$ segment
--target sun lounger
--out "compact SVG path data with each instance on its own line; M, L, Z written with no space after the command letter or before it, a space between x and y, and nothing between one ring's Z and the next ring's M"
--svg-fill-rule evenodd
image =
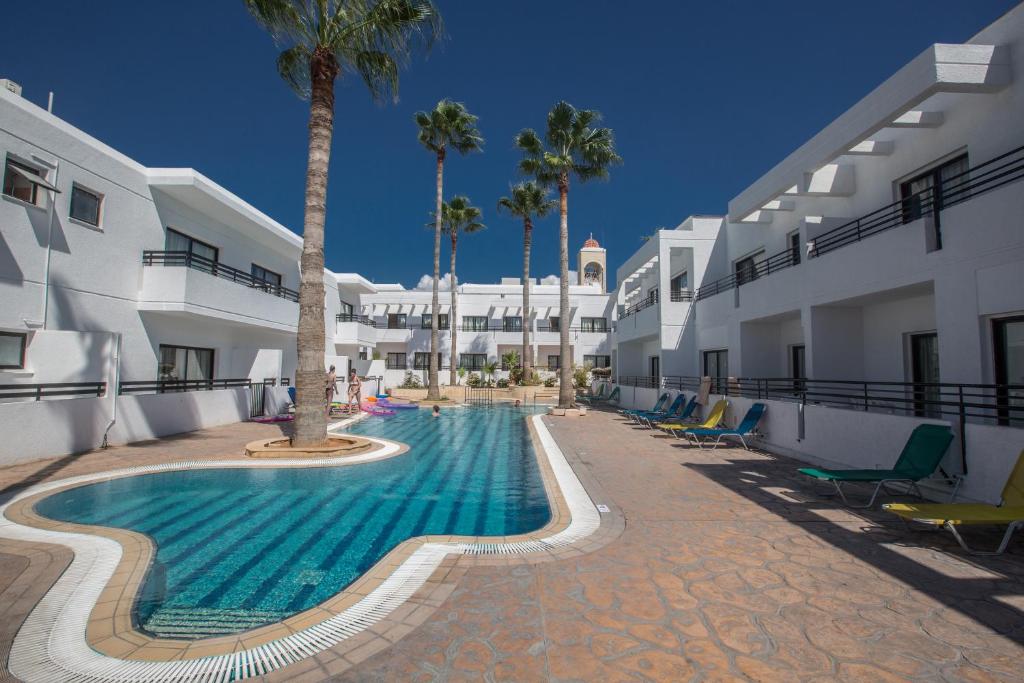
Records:
M840 497L847 506L855 508L868 508L872 506L878 494L889 483L906 483L908 492L912 490L920 496L917 482L933 474L938 467L953 438L952 433L947 425L923 424L915 428L892 469L835 470L811 468L802 468L798 471L811 477L832 483ZM866 505L855 505L850 503L843 492L841 484L847 482L868 482L877 484L871 497Z
M645 412L657 412L663 407L669 396L670 395L666 392L660 396L653 407L650 411L646 411L642 409L623 409L618 412L628 416L633 414Z
M1003 489L1000 505L961 503L937 504L914 504L896 503L882 505L883 509L898 515L904 519L948 529L962 548L971 554L986 555L997 555L1004 552L1015 530L1024 527L1024 451L1022 451ZM995 551L977 551L968 546L957 529L961 525L1002 525L1008 525L1000 544Z
M599 401L603 399L606 386L603 382L599 387L598 391L596 394L589 396L583 395L577 396L576 400L579 402L588 403L595 401Z
M621 394L620 387L615 386L607 397L593 402L596 403L605 403L605 404L613 402L617 403L620 399Z
M644 411L631 413L631 417L638 422L642 422L645 418L652 417L657 420L661 420L669 417L681 408L685 399L684 393L679 393L673 400L667 409L655 411Z
M750 450L744 438L752 436L753 432L766 410L765 403L754 403L748 411L739 425L734 429L709 429L701 428L686 430L684 434L688 441L692 441L697 445L702 448L714 438L713 449L717 447L724 437L738 437L745 449Z
M674 435L677 438L688 430L695 429L712 429L717 427L721 423L728 405L728 400L722 399L715 403L712 407L703 423L698 423L689 425L665 422L654 423L656 427Z
M644 416L638 421L649 427L653 427L655 422L664 422L683 423L691 417L696 407L696 396L692 396L689 401L684 402L680 402L675 411L670 410L658 416ZM681 393L678 398L684 396Z

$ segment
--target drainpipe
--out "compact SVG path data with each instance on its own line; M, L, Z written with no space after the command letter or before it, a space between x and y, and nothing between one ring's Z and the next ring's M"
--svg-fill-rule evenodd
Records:
M56 192L48 190L51 197L48 220L48 232L44 274L43 303L42 330L46 330L48 321L48 310L52 245L53 225L57 196ZM53 186L57 187L59 177L60 163L58 159L55 166Z
M108 440L108 435L110 430L117 421L117 401L119 390L120 361L122 338L122 333L112 333L115 337L113 365L114 369L113 386L108 388L111 398L111 418L105 429L100 447L105 449L109 447Z

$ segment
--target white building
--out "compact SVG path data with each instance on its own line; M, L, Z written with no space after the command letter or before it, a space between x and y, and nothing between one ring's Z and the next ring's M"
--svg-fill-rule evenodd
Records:
M1024 6L1018 6L963 45L934 44L730 201L725 217L692 217L675 230L659 232L619 269L617 373L628 385L651 385L661 376L735 377L747 395L764 397L763 386L818 389L820 404L828 404L822 381L864 382L868 385L833 385L832 393L864 392L855 426L839 427L835 415L820 418L821 439L809 437L811 415L791 415L785 404L769 408L768 443L803 456L871 467L883 461L876 451L881 443L898 443L916 418L949 421L958 433L957 457L991 474L991 489L977 489L980 498L996 493L1024 444L1024 431L999 425L1024 425L1024 414L1006 407L1024 406L1024 390L927 386L940 383L963 385L1024 384L1024 65ZM967 393L967 424L961 432L956 391ZM905 416L887 427L866 412ZM948 463L947 471L958 472L962 463ZM854 437L858 429L879 431Z
M126 442L246 419L251 412L248 382L286 384L294 377L301 237L192 169L147 169L4 87L0 89L0 153L3 157L0 238L0 420L21 426L0 448L0 462L74 452L96 446L104 440ZM335 364L343 378L348 368L383 377L382 387L395 386L425 361L430 332L421 325L431 295L393 285L374 285L360 275L325 272L326 365ZM521 345L521 290L516 279L497 285L460 285L459 363L475 371ZM592 285L571 287L574 362L609 365L613 319L611 296L604 292L604 252L594 242L580 251L595 278L594 262L602 267ZM534 285L529 323L534 329L534 355L543 367L557 351L557 286ZM441 336L442 366L451 363L448 331ZM445 324L450 293L445 292L440 313Z

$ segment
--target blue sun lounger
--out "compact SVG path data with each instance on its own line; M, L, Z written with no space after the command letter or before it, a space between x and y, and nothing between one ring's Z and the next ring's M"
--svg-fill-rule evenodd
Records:
M746 450L750 450L744 438L752 436L755 428L766 411L766 405L762 403L754 403L748 411L739 425L734 429L706 429L702 428L687 430L684 434L687 440L692 442L702 448L714 439L713 449L718 447L724 437L735 437L739 439Z
M642 422L643 420L648 418L663 419L678 411L681 407L685 398L684 394L680 393L673 400L667 409L661 410L636 412L631 414L631 417L638 422Z
M683 404L678 405L676 410L669 410L657 415L646 415L641 417L638 421L653 429L655 422L670 423L682 423L687 421L695 411L696 407L696 394ZM682 397L683 393L678 396Z
M670 395L666 392L660 396L651 410L633 409L623 409L618 411L624 415L629 416L639 413L650 412L656 412L661 410Z

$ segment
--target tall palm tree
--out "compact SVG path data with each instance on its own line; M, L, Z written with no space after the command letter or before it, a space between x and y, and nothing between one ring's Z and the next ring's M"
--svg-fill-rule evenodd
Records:
M459 234L471 234L483 230L486 226L478 220L483 216L481 210L471 205L467 196L456 196L449 202L442 202L441 220L442 230L451 240L450 264L451 286L451 311L450 315L451 343L450 384L455 386L457 378L457 306L457 292L456 259Z
M326 441L327 412L325 398L324 255L324 233L327 183L333 128L335 80L339 77L354 76L362 79L375 100L398 94L398 71L420 39L427 48L441 35L441 18L432 0L243 0L251 15L271 34L281 51L276 62L280 76L302 97L310 100L309 135L299 299L299 317L297 334L296 413L293 443L304 446L319 445Z
M608 168L622 162L615 150L614 137L611 129L593 126L601 120L600 113L594 110L578 110L567 102L559 101L550 111L547 118L547 128L544 140L532 129L523 130L516 137L516 144L525 154L519 165L522 172L533 177L542 185L557 187L559 195L560 221L560 358L559 407L566 408L573 405L572 368L569 340L568 221L568 195L570 179L574 175L580 182L608 178Z
M531 181L516 184L511 189L511 197L503 197L499 199L497 207L499 212L504 212L511 216L522 218L524 239L522 288L523 286L523 304L522 319L523 337L521 359L523 370L523 381L529 381L532 376L532 348L530 344L530 307L529 303L530 281L530 257L532 240L533 220L547 215L554 207L556 202L548 197L547 189Z
M476 125L477 117L469 113L463 104L443 98L431 112L421 111L416 113L414 118L419 130L418 139L424 147L436 155L436 194L433 261L434 267L431 311L432 315L427 400L437 400L440 396L438 381L438 325L441 234L442 228L443 180L444 164L449 147L462 155L481 150L484 141ZM449 317L453 340L453 349L457 321L454 309ZM451 384L455 383L455 357L450 362L452 367ZM454 298L454 270L451 274L451 285Z

